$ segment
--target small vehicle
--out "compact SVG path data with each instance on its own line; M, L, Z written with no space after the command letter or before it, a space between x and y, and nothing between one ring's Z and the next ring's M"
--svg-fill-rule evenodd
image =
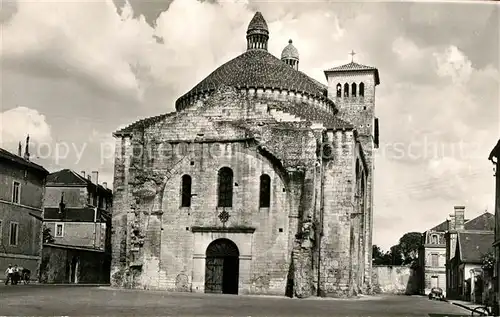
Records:
M441 301L445 300L442 289L438 287L433 287L430 292L428 296L429 299L432 300L441 300Z

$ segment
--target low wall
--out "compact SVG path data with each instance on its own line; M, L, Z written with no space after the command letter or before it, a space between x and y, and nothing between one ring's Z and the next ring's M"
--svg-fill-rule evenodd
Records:
M40 267L40 283L74 283L75 270L76 272L77 280L79 284L105 284L109 283L109 272L110 262L106 260L106 255L102 252L98 252L89 250L75 249L70 247L51 245L44 245L42 252L42 259ZM78 262L78 266L73 265L73 261Z
M378 293L387 294L418 294L418 279L417 272L411 268L406 266L373 266L372 275L372 283L374 288L374 292Z

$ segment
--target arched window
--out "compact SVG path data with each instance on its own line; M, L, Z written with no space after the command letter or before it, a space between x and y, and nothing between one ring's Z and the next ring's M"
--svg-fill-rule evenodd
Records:
M181 207L190 207L191 205L191 201L192 193L191 195L192 180L190 176L188 175L183 175L181 181Z
M351 95L354 97L356 97L357 91L357 87L356 83L352 83L351 88Z
M346 83L344 85L344 97L348 97L349 95L349 85L350 84Z
M265 208L270 207L271 186L271 180L269 176L270 175L264 174L260 176L260 208Z
M337 97L342 97L342 87L340 83L338 83L336 87L337 95Z
M362 81L359 85L359 96L363 97L364 95L364 84Z
M232 207L233 185L233 172L229 167L224 167L219 170L218 175L218 207Z

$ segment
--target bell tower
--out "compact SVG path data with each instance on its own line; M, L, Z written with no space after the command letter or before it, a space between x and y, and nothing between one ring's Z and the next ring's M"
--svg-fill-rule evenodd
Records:
M375 114L375 92L376 86L380 84L379 74L376 68L355 63L352 57L351 63L329 69L324 71L328 84L328 97L335 102L338 110L337 116L342 119L354 125L358 133L357 138L361 144L367 167L366 184L366 203L365 212L363 216L363 239L365 279L363 283L367 287L371 286L373 215L374 205L373 201L374 173L375 168L374 161L374 150L379 147L379 129L378 120ZM353 58L355 53L351 53Z
M379 74L376 68L355 63L352 59L351 63L329 69L324 71L328 84L328 97L335 102L339 111L338 116L343 119L353 124L356 128L360 136L367 137L373 142L374 148L378 148L378 120L375 115L375 87L380 84ZM352 51L351 55L356 54Z

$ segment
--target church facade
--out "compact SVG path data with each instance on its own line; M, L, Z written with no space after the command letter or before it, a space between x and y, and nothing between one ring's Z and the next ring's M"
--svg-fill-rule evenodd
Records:
M378 145L378 121L375 117L375 88L379 83L378 69L354 63L325 70L327 85L320 83L300 71L298 51L290 40L279 60L268 52L269 29L261 13L257 12L248 26L246 51L218 68L191 90L176 101L176 111L136 122L114 133L116 141L114 188L111 283L116 287L233 294L269 294L299 297L316 296L350 296L360 292L369 292L371 285L374 152Z

